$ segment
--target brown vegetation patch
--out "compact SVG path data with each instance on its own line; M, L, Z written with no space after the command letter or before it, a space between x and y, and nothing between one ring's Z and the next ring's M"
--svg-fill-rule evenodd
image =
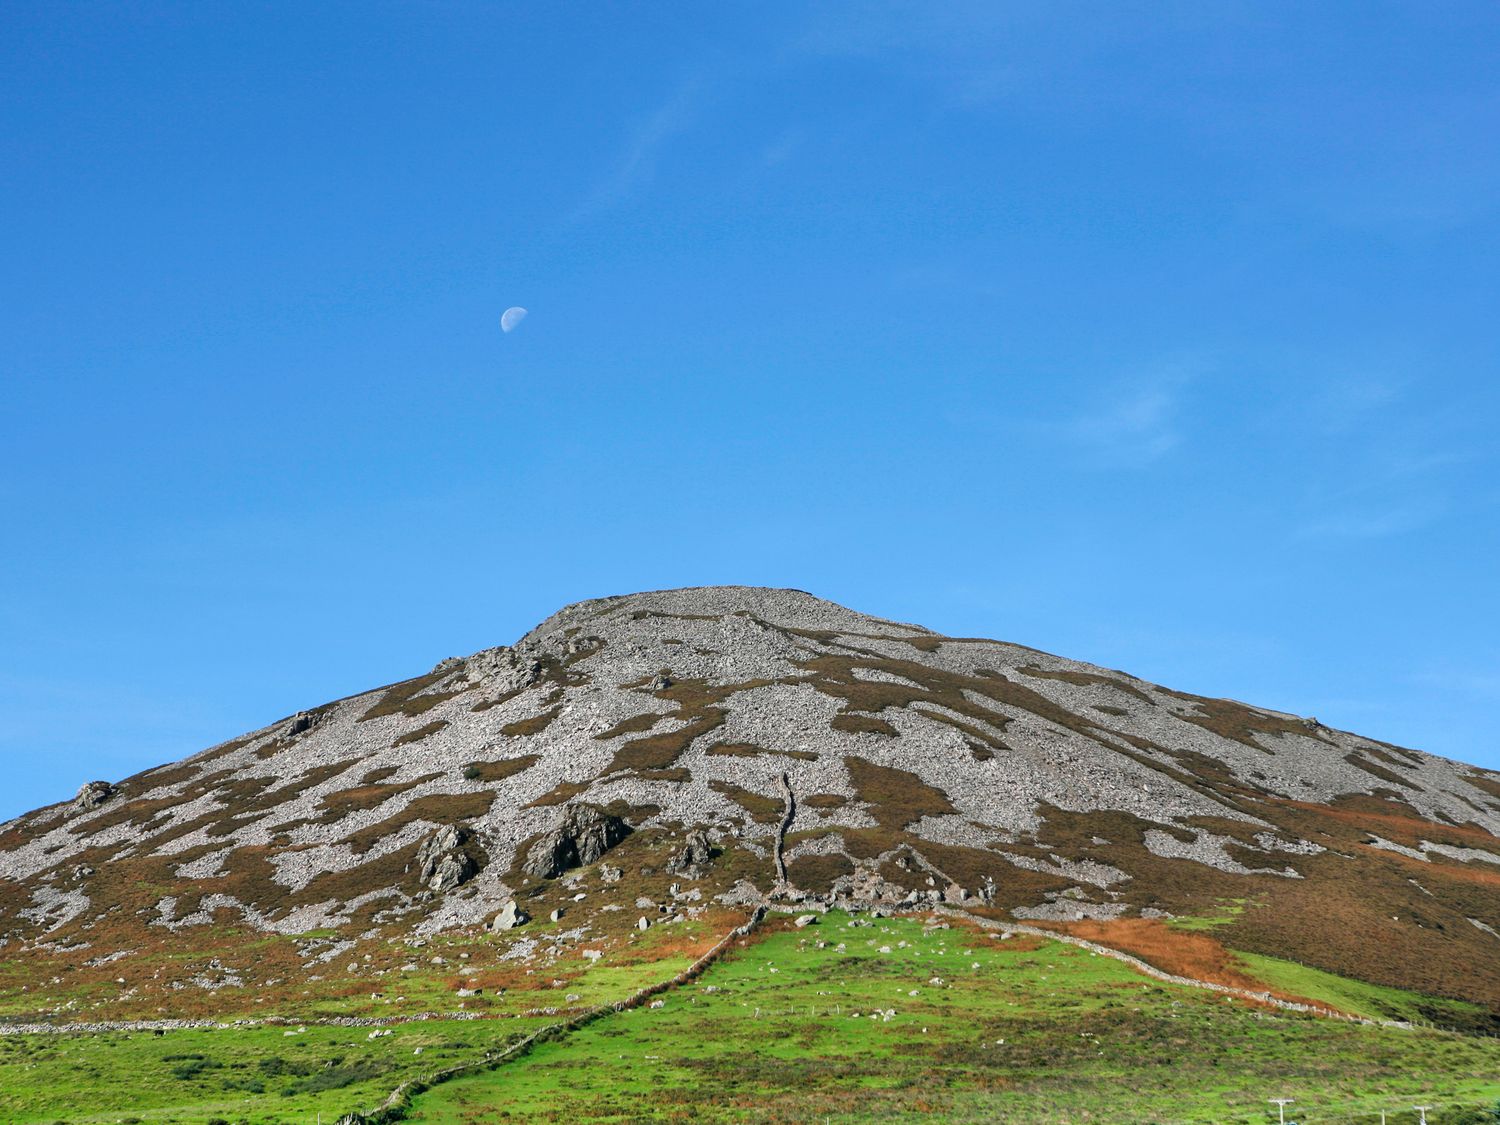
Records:
M845 765L859 800L867 804L869 813L882 828L902 830L926 816L939 816L956 812L945 792L928 784L915 774L908 771L878 765L856 756L847 756Z
M673 702L679 709L669 717L686 723L676 730L629 741L619 748L606 773L624 769L638 770L666 769L673 766L694 740L719 728L725 722L727 714L722 704L732 695L738 692L768 685L771 681L761 680L724 686L712 685L703 680L671 681L670 686L652 693L658 698ZM662 673L670 678L669 669Z
M483 700L473 705L470 709L472 713L481 713L501 705L522 694L528 688L524 686L503 692L498 696L491 699Z
M1466 776L1465 780L1471 785L1500 799L1500 777L1496 777L1487 773L1473 773Z
M1183 720L1262 752L1271 753L1270 749L1255 738L1257 734L1272 736L1295 736L1315 739L1334 746L1318 727L1310 726L1302 721L1264 712L1232 700L1206 698L1163 689L1165 695L1195 705L1199 713L1177 715Z
M1414 782L1380 766L1366 759L1357 751L1352 751L1343 757L1346 762L1380 779L1405 788L1422 791L1422 787Z
M1393 796L1383 798L1358 794L1340 796L1328 804L1275 800L1267 802L1273 809L1295 811L1319 822L1324 834L1331 833L1353 839L1358 832L1379 834L1409 847L1420 848L1422 840L1494 851L1500 850L1500 839L1479 826L1442 824L1424 819L1410 804Z
M155 789L172 787L189 781L198 776L202 766L190 760L176 765L145 771L123 781L118 785L119 789L146 791Z
M439 670L387 687L379 698L357 721L362 722L398 714L414 718L444 701L459 695L460 691L437 692L424 694L427 690L452 675L453 669Z
M766 755L780 755L803 761L815 761L819 758L816 753L808 751L766 748L757 745L745 743L719 743L712 746L705 752L706 756L722 756L748 758Z
M127 823L144 833L145 828L158 819L169 817L171 812L192 798L181 795L121 802L113 809L106 806L105 810L76 829L79 834L90 835Z
M318 802L318 807L325 811L321 818L321 823L333 823L354 812L371 810L377 808L388 800L418 786L441 777L440 773L430 773L406 782L391 782L360 786L324 795Z
M1083 921L1041 924L1046 928L1054 928L1078 937L1128 953L1167 973L1247 991L1271 992L1280 999L1305 1003L1316 1003L1307 998L1269 989L1267 985L1248 973L1230 950L1209 934L1172 929L1159 920L1134 918L1109 921Z
M818 809L831 809L843 807L848 803L848 798L840 794L826 793L816 793L807 796L798 798L798 803L804 807Z
M478 819L488 813L496 797L495 793L488 791L469 793L433 794L417 798L396 813L382 821L352 833L343 839L356 854L362 854L379 842L411 824L423 821L439 825Z
M840 713L832 718L830 725L834 730L848 733L881 735L896 738L899 734L896 728L886 721L873 716L854 713Z
M1406 770L1415 770L1419 768L1422 762L1410 753L1399 748L1390 748L1394 751L1390 754L1376 745L1367 745L1361 748L1365 754L1387 764Z
M668 717L666 713L647 712L623 720L603 733L595 736L597 740L607 740L631 733L640 733L651 729L664 718Z
M1017 668L1020 673L1033 678L1056 680L1078 686L1102 686L1111 688L1133 696L1148 704L1154 705L1155 701L1148 695L1127 681L1103 674L1069 670L1047 670L1035 665L1027 665Z
M501 734L512 737L529 736L540 734L561 714L561 705L559 704L535 716L505 724L500 729Z
M803 890L823 894L830 893L833 882L840 877L852 874L855 870L852 862L843 854L804 855L788 863L788 877L791 884Z
M883 637L879 639L899 641L906 644L924 653L936 653L946 638L932 634L915 636L890 638Z
M298 905L324 902L330 900L345 902L379 888L401 888L416 889L416 866L414 859L421 842L415 842L399 850L379 856L365 863L321 873L299 892L287 898L287 907L294 908ZM378 902L371 905L374 911L381 908Z
M422 740L440 731L449 725L448 720L435 720L402 735L393 742L393 748L411 744Z
M261 735L253 734L235 739L191 757L188 762L202 765L229 755L252 744Z
M992 906L1005 916L1016 906L1030 906L1043 902L1047 893L1061 891L1072 885L1070 880L1052 874L1016 867L1004 856L983 848L946 845L924 840L913 840L911 847L961 887L973 894L992 881L994 896Z
M526 808L546 807L565 804L577 796L587 791L590 786L590 782L562 782L552 790L529 803Z
M714 780L710 782L712 788L723 794L746 810L757 823L779 824L784 811L784 805L781 799L766 796L723 781Z
M256 758L263 761L268 760L285 751L292 749L297 743L297 739L277 735L256 749L254 753Z
M359 784L363 786L376 784L385 781L399 771L399 767L392 766L373 769L364 775Z
M641 770L670 768L693 741L723 725L726 715L724 709L715 707L677 730L630 741L618 749L606 772L624 769Z
M650 769L637 771L637 776L645 780L657 780L684 783L691 781L691 774L688 769L681 767L672 767L663 769Z
M466 777L472 772L475 779L490 783L499 782L522 772L534 765L540 760L540 755L530 754L515 758L491 761L476 761L467 764L464 771Z

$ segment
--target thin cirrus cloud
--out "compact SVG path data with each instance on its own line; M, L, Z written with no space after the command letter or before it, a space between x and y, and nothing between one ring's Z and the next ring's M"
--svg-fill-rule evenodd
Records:
M1182 436L1178 423L1180 408L1180 392L1178 386L1154 385L1129 391L1095 409L1062 423L1057 427L1059 434L1081 450L1105 462L1117 465L1145 465L1161 460L1181 444Z
M1090 386L1060 407L1039 408L1028 414L999 414L970 406L949 412L949 423L959 428L1001 432L1067 455L1070 464L1086 469L1113 470L1149 467L1166 459L1185 444L1188 392L1203 370L1196 364L1170 363L1149 374Z
M1203 365L1180 360L1161 365L1156 370L1099 388L1070 416L1039 421L1038 429L1053 440L1072 447L1085 462L1101 468L1147 467L1168 457L1184 443L1186 397L1192 384L1198 379Z
M1303 519L1297 534L1304 539L1384 539L1410 534L1452 516L1459 509L1473 506L1473 492L1464 488L1464 478L1487 459L1473 447L1462 420L1445 411L1420 410L1401 382L1371 378L1333 380L1309 397L1313 408L1305 411L1296 429L1301 447L1321 452L1305 471L1309 485L1301 506L1312 514Z
M1440 500L1427 505L1407 505L1384 510L1356 511L1334 514L1312 521L1302 528L1300 537L1308 539L1381 539L1410 533L1434 522L1444 514L1445 506Z
M702 82L694 78L682 82L669 98L637 123L631 130L623 150L609 173L598 183L571 217L573 222L583 222L607 211L620 204L655 178L660 155L671 141L687 131L697 116L702 92Z

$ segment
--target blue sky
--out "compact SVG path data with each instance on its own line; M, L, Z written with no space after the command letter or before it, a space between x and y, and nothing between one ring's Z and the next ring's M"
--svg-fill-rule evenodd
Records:
M728 582L796 586L875 614L1024 643L1204 694L1233 696L1438 753L1500 768L1500 567L1500 269L1500 9L1488 4L817 5L67 5L49 1L0 11L0 624L0 818L188 753L306 706L423 671L441 658L509 641L567 601L639 589ZM514 333L498 331L508 305L532 310Z

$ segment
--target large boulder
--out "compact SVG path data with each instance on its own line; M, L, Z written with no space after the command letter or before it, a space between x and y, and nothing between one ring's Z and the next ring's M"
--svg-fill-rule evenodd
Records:
M417 854L418 876L421 883L437 893L446 892L464 883L477 872L475 861L462 849L468 834L455 826L446 824L421 844Z
M666 861L666 871L676 874L686 874L696 878L703 867L710 863L716 851L706 831L699 829L691 832L687 835L684 846Z
M513 900L509 900L491 922L489 927L492 932L503 932L523 925L530 920L530 916Z
M86 783L81 787L72 803L72 808L79 812L91 811L107 801L116 794L117 790L113 784L106 781L94 780Z
M301 711L292 717L284 733L288 737L295 737L309 731L316 723L317 719L313 714L305 711Z
M543 879L555 877L570 869L594 863L631 833L632 829L624 820L592 806L579 804L569 806L560 824L532 845L521 867L526 874Z

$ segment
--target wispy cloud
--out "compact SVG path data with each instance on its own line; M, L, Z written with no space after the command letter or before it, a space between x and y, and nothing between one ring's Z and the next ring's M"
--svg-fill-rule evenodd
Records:
M1184 377L1151 379L1146 385L1128 386L1115 392L1076 417L1061 424L1059 433L1081 450L1102 461L1118 465L1144 465L1160 460L1181 444L1182 436L1179 421Z
M1410 534L1475 505L1480 496L1461 484L1465 470L1489 460L1489 454L1472 444L1463 424L1430 407L1431 393L1413 394L1414 383L1370 375L1336 377L1308 390L1296 415L1286 411L1266 420L1269 427L1288 427L1301 438L1295 447L1308 451L1299 535L1303 539L1381 539Z
M950 423L960 428L1004 432L1043 446L1073 466L1089 469L1143 468L1163 460L1185 444L1188 432L1188 408L1191 389L1207 370L1206 362L1184 360L1163 362L1124 377L1064 386L1046 396L1045 405L1004 414L971 403L950 412Z
M1110 39L1109 20L1079 21L1058 20L1042 10L970 0L939 4L917 4L889 0L885 2L823 5L795 41L795 49L814 55L879 60L934 84L955 104L977 106L990 103L1034 81L1039 73L1055 79L1059 65L1097 50L1100 41Z
M695 77L683 82L668 99L634 124L623 148L610 171L597 185L572 216L574 221L584 221L617 206L655 178L660 155L672 140L686 131L695 119L702 96L702 82Z
M1443 504L1436 502L1426 505L1413 504L1383 510L1355 511L1332 514L1306 524L1301 531L1302 538L1380 539L1409 533L1432 523L1444 514L1445 508Z
M1206 369L1202 361L1185 359L1161 362L1118 379L1095 385L1074 398L1072 412L1036 420L1035 427L1048 439L1071 449L1085 465L1102 468L1146 467L1169 456L1184 443L1186 399L1190 388Z

